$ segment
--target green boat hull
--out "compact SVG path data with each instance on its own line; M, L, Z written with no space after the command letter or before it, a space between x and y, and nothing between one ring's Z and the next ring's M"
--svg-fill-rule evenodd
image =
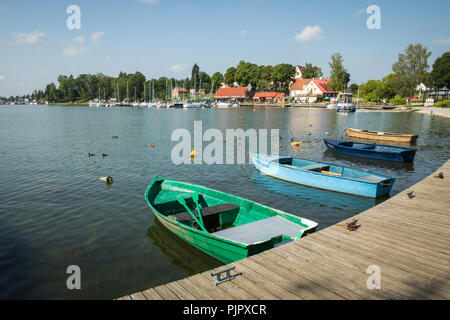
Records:
M317 223L265 206L215 190L192 184L160 178L154 178L150 184L145 195L146 201L161 224L174 234L191 245L222 262L227 264L267 250L285 241L295 240L282 235L265 239L251 244L243 243L217 236L212 232L206 232L193 225L194 219L179 221L175 218L180 211L186 211L174 199L177 194L189 199L189 195L196 192L201 194L203 202L209 206L231 203L240 208L219 214L220 226L215 226L219 229L231 228L243 225L269 217L280 216L302 227L302 232L298 238L315 231L317 227ZM190 205L193 213L196 206L191 201Z

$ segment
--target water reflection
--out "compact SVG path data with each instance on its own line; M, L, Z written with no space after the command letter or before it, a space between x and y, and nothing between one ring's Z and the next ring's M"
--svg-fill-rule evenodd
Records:
M147 235L151 240L153 244L159 248L164 254L170 258L171 262L179 267L188 275L192 275L206 271L217 267L223 265L221 262L206 254L179 238L162 225L155 217L154 223L148 230Z

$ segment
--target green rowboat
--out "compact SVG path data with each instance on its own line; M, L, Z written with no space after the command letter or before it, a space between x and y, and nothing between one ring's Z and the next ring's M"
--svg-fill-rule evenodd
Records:
M198 185L179 181L156 177L150 183L145 194L146 200L156 217L166 228L185 241L222 262L227 264L261 252L287 242L299 239L307 234L315 231L318 225L317 223L297 216L228 194Z

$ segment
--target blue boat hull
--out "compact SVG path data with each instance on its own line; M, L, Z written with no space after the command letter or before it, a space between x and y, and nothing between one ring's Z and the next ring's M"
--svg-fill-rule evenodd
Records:
M329 175L307 170L302 170L296 167L288 166L278 163L290 158L269 159L259 155L252 155L252 159L256 169L266 175L279 179L311 187L349 194L367 197L376 198L389 194L395 181L394 178L385 177L364 172L374 177L379 177L379 182L375 183L350 179L340 176ZM361 171L343 167L341 173L345 170ZM321 164L328 165L323 163Z
M414 159L416 151L415 149L386 145L363 143L355 143L348 141L338 140L324 139L324 142L328 149L346 155L367 158L378 160L397 162L412 162ZM352 147L342 145L342 143L352 143L355 145L359 145L363 146L362 148ZM372 147L375 149L365 149L364 146Z

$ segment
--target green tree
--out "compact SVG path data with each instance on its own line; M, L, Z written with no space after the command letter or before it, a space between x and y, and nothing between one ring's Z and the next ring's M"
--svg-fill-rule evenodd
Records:
M236 73L236 68L232 67L231 67L229 68L228 68L224 76L225 80L225 83L230 86L234 85Z
M328 85L331 90L340 91L344 91L347 87L350 80L350 75L344 67L343 64L343 58L340 53L336 53L331 56L331 62L329 63L331 71L331 77L330 75L331 80Z
M235 80L238 84L242 86L246 86L250 84L254 87L256 87L259 81L260 77L259 67L255 64L248 62L240 61L236 69Z
M303 67L302 76L304 79L308 79L319 78L323 76L323 73L320 67L314 66L310 63L306 63L304 69Z
M277 65L273 68L272 77L274 84L274 89L278 91L281 91L285 93L288 93L290 86L294 80L295 76L295 68L293 65L289 64L281 64Z
M434 62L432 71L430 75L431 82L434 88L439 89L445 87L450 88L450 50L438 58Z
M213 90L217 90L217 89L221 84L223 80L224 77L222 73L218 72L217 72L213 74L211 78L211 85Z
M354 96L355 95L358 93L359 86L355 83L352 83L349 88L350 88L350 89Z
M399 82L399 94L403 97L405 97L413 95L417 85L424 81L426 77L426 73L429 68L428 59L431 55L431 51L424 47L420 43L415 45L410 44L404 53L400 53L398 57L398 61L392 66L392 70L396 75Z
M197 92L199 85L200 69L198 65L196 64L195 63L192 69L191 76L191 88L195 89Z

